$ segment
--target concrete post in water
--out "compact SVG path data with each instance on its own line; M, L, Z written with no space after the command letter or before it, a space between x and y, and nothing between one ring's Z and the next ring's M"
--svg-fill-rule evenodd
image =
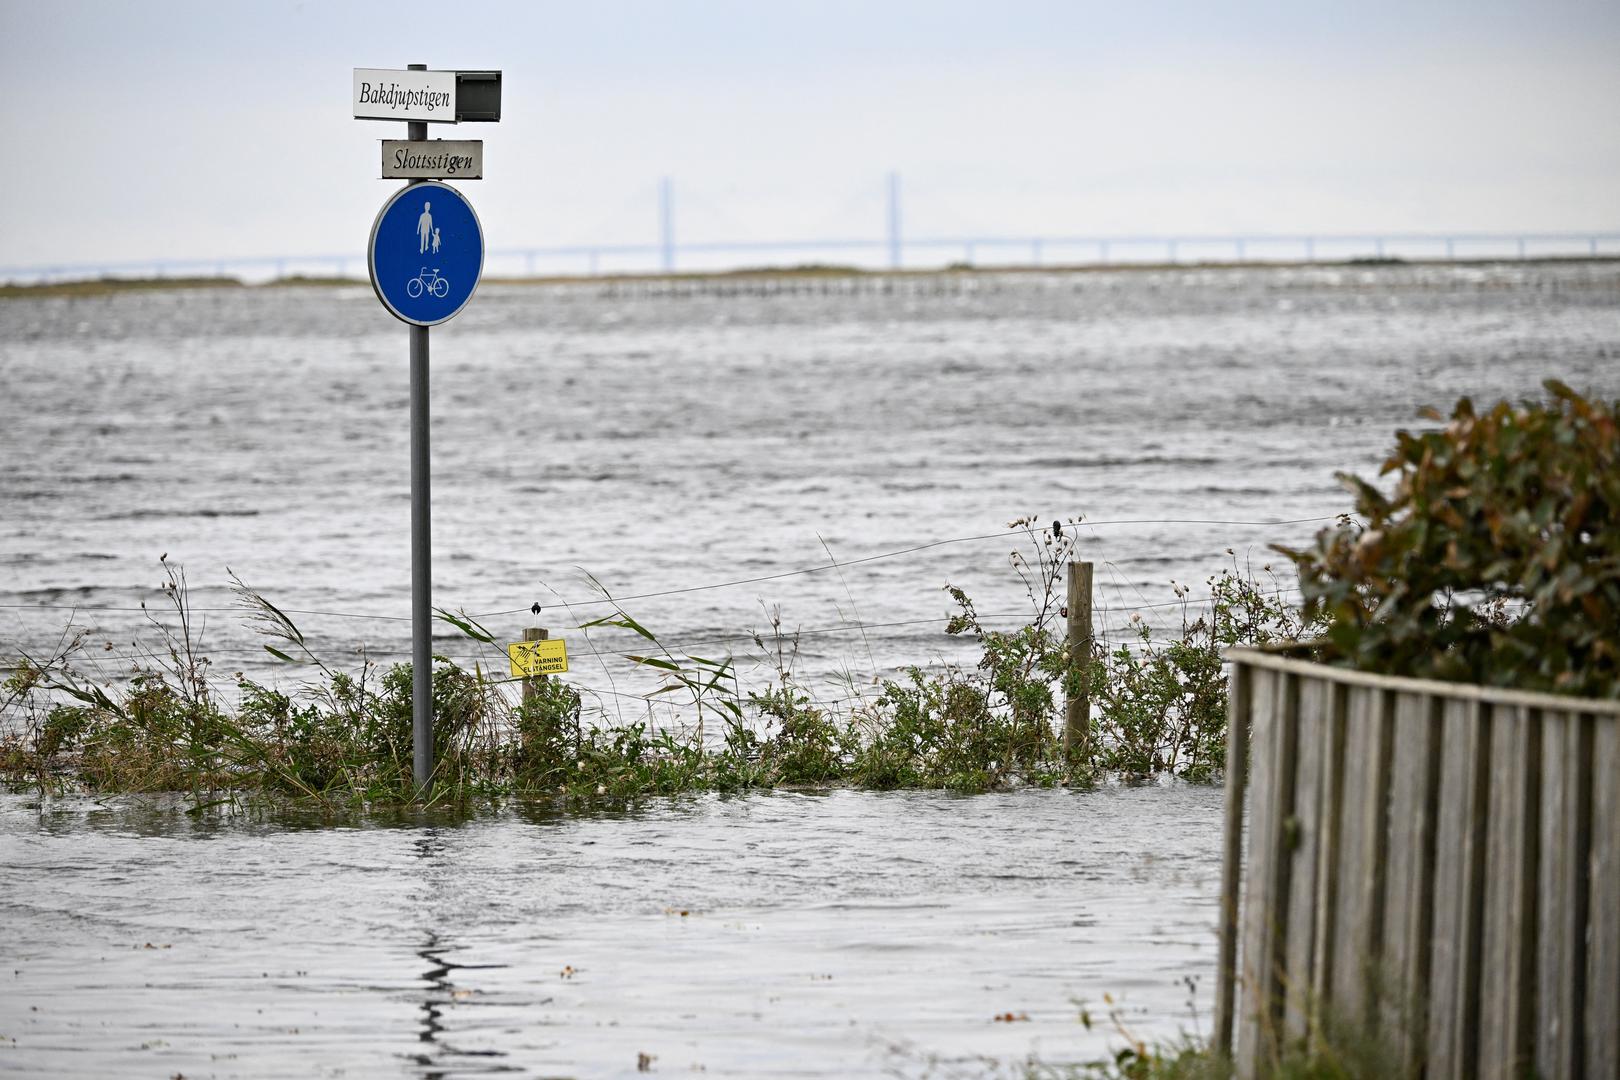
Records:
M660 235L663 273L672 273L675 268L675 249L672 188L670 179L664 176L660 181Z
M1066 696L1064 741L1065 756L1071 760L1089 753L1091 733L1090 712L1090 668L1093 639L1092 610L1093 563L1072 561L1067 564L1067 642L1070 670L1078 669L1081 673L1081 685L1077 691Z
M410 329L409 403L411 439L411 519L413 780L419 792L427 789L433 770L430 473L429 432L429 327L412 325ZM408 122L408 139L415 141L427 140L427 122L421 121ZM412 64L408 70L427 70L424 64Z
M888 176L888 243L890 268L895 271L901 268L903 261L901 233L900 184L898 173L890 172Z
M522 697L525 704L540 694L541 686L548 677L544 675L536 675L523 678ZM546 628L530 627L524 630L523 641L534 641L547 640L550 634Z

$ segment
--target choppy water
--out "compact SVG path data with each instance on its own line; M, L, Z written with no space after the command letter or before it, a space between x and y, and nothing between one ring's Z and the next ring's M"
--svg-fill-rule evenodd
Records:
M658 803L631 815L554 819L515 812L463 821L302 830L291 823L198 823L174 811L0 800L0 900L9 983L0 999L0 1070L68 1075L460 1075L513 1068L520 1075L620 1075L649 1052L659 1072L836 1076L925 1071L928 1054L1069 1057L1102 1052L1107 1037L1079 1026L1071 999L1121 993L1145 1034L1169 1035L1191 1020L1181 977L1211 974L1219 791L1184 787L1081 794L767 796ZM1620 395L1620 268L1588 265L1144 272L978 278L961 292L844 296L634 298L577 288L485 287L464 315L434 333L435 602L480 613L502 638L535 620L556 630L594 614L580 566L621 596L711 585L998 530L1010 517L1086 515L1106 625L1237 558L1265 562L1267 542L1304 540L1315 527L1177 524L1156 519L1272 520L1329 516L1348 507L1333 471L1369 471L1417 405L1534 394L1545 376ZM107 675L122 673L159 580L158 555L185 564L218 668L271 677L258 641L228 610L227 566L285 608L389 617L298 616L316 649L338 663L406 654L409 568L405 332L364 288L143 294L0 304L0 656L49 648L66 624L85 629ZM670 644L751 653L742 639L775 604L802 637L799 673L821 686L848 672L844 693L901 664L964 656L943 631L945 581L967 586L984 613L1028 610L1002 539L949 545L819 573L625 602ZM609 713L642 709L613 636L569 634L575 671ZM438 650L466 656L471 645L444 630Z
M1287 519L1337 514L1349 505L1332 473L1370 470L1419 405L1535 393L1547 374L1612 392L1620 382L1620 270L1610 263L1567 266L1191 271L983 277L962 294L634 299L602 296L596 288L485 287L462 317L433 332L435 603L492 616L489 629L511 640L531 621L559 629L603 611L556 604L596 598L580 568L621 596L711 585L998 530L1013 517ZM185 564L198 608L229 607L228 567L284 608L393 616L396 621L297 616L323 656L351 662L357 645L386 660L408 655L409 525L406 332L365 288L195 292L0 302L0 649L47 646L70 619L123 650L143 621L137 604L158 600L159 555ZM806 634L800 671L810 678L959 655L942 632L946 581L966 585L985 613L1029 610L1000 540L953 544L843 570L625 602L628 611L670 643L751 652L743 637L779 605L787 629L898 622L874 633ZM1099 604L1119 609L1167 598L1170 578L1200 583L1237 553L1264 562L1267 542L1306 540L1314 528L1131 523L1087 530L1083 553L1099 563ZM234 614L207 611L205 642L225 667L253 669L266 655ZM574 676L608 691L631 675L586 659ZM446 625L437 649L465 656L472 647Z

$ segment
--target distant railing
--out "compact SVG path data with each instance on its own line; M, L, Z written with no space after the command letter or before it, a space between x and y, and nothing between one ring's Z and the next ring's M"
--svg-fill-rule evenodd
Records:
M492 248L487 254L486 275L507 277L549 275L585 276L732 269L755 266L834 262L866 269L926 269L958 264L988 268L999 266L1084 266L1145 264L1220 264L1345 262L1359 260L1449 261L1620 256L1620 231L1612 232L1174 235L1036 236L1009 235L732 241L676 243L670 235L657 242ZM154 257L137 260L0 266L0 282L32 282L119 277L233 277L248 280L281 279L292 275L363 278L367 272L364 252L213 258Z
M1235 1052L1239 1077L1264 1075L1291 1051L1359 1031L1394 1049L1402 1061L1398 1075L1429 1078L1620 1077L1620 704L1354 672L1255 650L1233 650L1221 939L1215 1042ZM1245 792L1248 810L1247 851L1242 850Z

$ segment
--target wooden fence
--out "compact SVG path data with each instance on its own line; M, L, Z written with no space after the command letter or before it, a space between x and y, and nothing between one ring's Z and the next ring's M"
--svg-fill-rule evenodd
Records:
M1235 1055L1239 1077L1263 1076L1288 1052L1349 1028L1386 1042L1405 1075L1463 1080L1530 1077L1620 1080L1620 704L1352 672L1260 650L1233 650L1220 959L1215 1042Z

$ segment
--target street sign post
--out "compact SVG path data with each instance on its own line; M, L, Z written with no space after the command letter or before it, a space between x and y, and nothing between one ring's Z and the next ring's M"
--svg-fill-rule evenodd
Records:
M406 185L385 202L374 223L368 250L368 265L374 290L386 308L400 320L421 327L436 325L454 317L469 302L482 273L484 246L481 224L468 201L455 189L435 180Z
M368 247L368 265L374 289L387 310L410 325L411 580L413 779L419 792L426 792L433 773L431 545L429 426L429 328L455 316L471 298L483 269L485 239L476 214L461 193L418 172L398 173L412 178L385 203L374 222ZM407 147L440 145L427 142L427 123L500 120L500 71L428 72L422 64L404 70L354 69L354 116L358 119L407 120ZM466 144L445 143L442 152L459 157L468 155L451 147ZM473 174L482 175L481 143L478 148ZM409 148L401 168L409 168Z

